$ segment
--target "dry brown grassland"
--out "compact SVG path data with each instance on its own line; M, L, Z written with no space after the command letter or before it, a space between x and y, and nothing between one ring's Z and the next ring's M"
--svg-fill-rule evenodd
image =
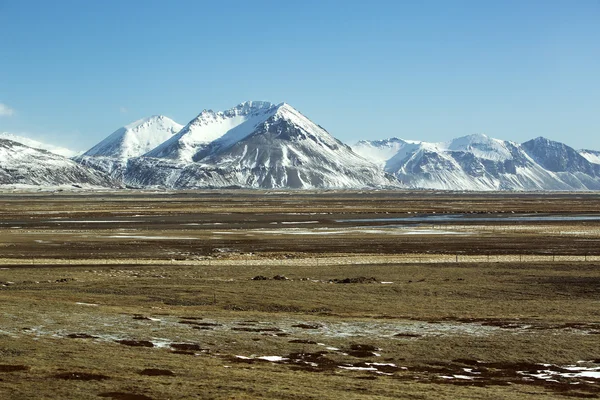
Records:
M368 398L449 399L600 398L600 195L580 193L525 194L376 191L229 191L151 192L126 191L115 193L0 193L0 399L190 399L201 398L348 399Z

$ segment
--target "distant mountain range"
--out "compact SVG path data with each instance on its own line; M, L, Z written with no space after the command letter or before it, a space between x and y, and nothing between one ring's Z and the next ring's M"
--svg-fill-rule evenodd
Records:
M589 150L577 151L564 144L540 137L521 144L490 138L481 134L458 138L444 143L433 143L414 141L408 141L396 138L379 141L360 141L353 148L355 152L376 163L385 171L395 176L404 187L455 190L600 190L600 153Z
M383 140L358 142L352 148L336 139L323 128L286 103L276 104L259 101L249 101L225 111L204 110L184 127L165 116L154 116L137 121L119 129L81 155L68 159L50 151L72 156L67 150L8 134L0 135L0 185L72 185L86 187L114 187L183 189L223 187L312 189L347 188L419 188L453 190L600 190L600 152L592 150L577 151L566 145L540 137L521 144L490 138L482 134L466 136L443 143L432 143L394 138Z

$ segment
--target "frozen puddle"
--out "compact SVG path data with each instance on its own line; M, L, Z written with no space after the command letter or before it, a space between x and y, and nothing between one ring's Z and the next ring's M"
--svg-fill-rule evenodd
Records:
M316 224L320 222L318 221L284 221L282 222L279 223L283 225L298 224Z
M198 238L192 237L186 237L164 236L153 236L133 235L114 235L110 236L100 236L103 237L115 239L130 239L151 240L199 240Z
M550 214L492 214L488 215L476 214L446 214L442 215L436 214L423 214L418 216L373 218L359 219L352 218L335 220L336 223L370 223L374 222L378 223L399 222L409 224L445 222L463 222L467 221L472 222L544 222L548 221L557 222L566 221L570 222L591 221L596 221L600 220L600 215L580 214L575 214L571 215L567 214L562 215Z
M357 234L400 235L472 235L474 232L463 232L443 230L427 229L412 229L408 230L404 228L392 227L366 227L364 228L333 229L327 228L317 228L313 229L297 228L289 228L274 230L261 229L253 230L251 231L257 233L279 235L283 234L294 235L334 235ZM217 233L225 233L223 232L214 232Z
M52 219L50 220L44 221L45 223L68 224L74 224L97 223L104 224L113 223L126 223L139 222L141 221L133 220L76 220L56 219Z

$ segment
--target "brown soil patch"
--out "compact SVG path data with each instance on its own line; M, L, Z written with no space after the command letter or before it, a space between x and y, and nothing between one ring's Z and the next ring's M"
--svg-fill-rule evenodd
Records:
M398 333L394 335L394 337L411 338L415 338L422 337L422 335L410 333Z
M140 375L149 376L175 376L175 373L170 370L162 369L157 369L151 368L149 369L145 369L141 371L140 370Z
M281 329L277 328L271 328L267 327L263 328L259 328L239 327L234 327L230 329L234 331L253 332L258 332L256 333L265 332L282 332Z
M359 277L351 278L335 279L331 280L331 282L339 284L356 284L375 283L379 283L379 280L373 277L364 277Z
M172 343L170 346L171 348L182 351L202 351L204 350L200 345L191 343Z
M151 348L155 346L152 342L143 340L117 340L116 342L123 345L134 347L144 347Z
M311 330L318 329L322 328L322 325L316 324L307 324L304 323L300 324L296 324L291 326L293 327Z
M0 372L4 373L9 372L27 371L31 368L29 366L21 365L0 365Z
M70 334L66 335L67 338L76 339L96 339L99 337L83 333L73 333L75 334Z
M376 347L371 345L359 344L352 344L349 349L344 350L347 354L353 357L363 358L370 357L375 357L376 353L375 352L381 350Z

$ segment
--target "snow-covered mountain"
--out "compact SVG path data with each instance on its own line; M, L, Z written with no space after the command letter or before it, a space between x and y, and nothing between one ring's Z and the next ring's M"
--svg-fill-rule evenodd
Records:
M432 143L408 141L393 138L393 143L400 144L396 153L385 160L384 171L394 175L404 185L410 187L455 190L593 190L600 188L600 178L593 164L566 145L540 138L522 144L490 138L485 135L479 134L462 137L445 143ZM375 141L371 142L360 142L355 151L381 165L381 154L389 155L389 141ZM383 148L380 154L368 147Z
M89 150L84 153L83 156L108 157L124 160L134 157L141 156L169 139L184 127L167 117L160 115L155 115L150 117L138 120L117 130Z
M215 187L274 188L424 188L450 190L600 190L600 151L574 149L564 144L540 137L521 144L492 138L482 134L470 135L439 143L394 138L374 141L363 140L350 147L336 139L323 128L286 103L277 104L261 101L248 101L225 111L205 110L183 127L165 116L154 116L137 121L117 130L85 153L70 160L42 149L72 156L70 151L22 137L0 133L0 184L25 185L107 187L121 186L184 189Z
M585 189L600 190L600 165L592 163L574 149L560 142L552 141L542 137L539 137L522 144L524 149L532 159L544 168L552 173L561 181L575 189Z
M163 158L181 162L191 162L196 154L213 142L220 139L226 143L232 143L250 134L259 123L263 122L276 112L277 106L269 102L257 101L248 101L228 110L216 112L209 110L204 110L184 127L179 133L147 153L147 157Z
M118 187L117 183L112 180L104 174L95 170L78 164L74 161L45 150L33 148L17 142L6 139L0 139L0 185L51 186L60 186L67 185L81 187Z
M184 127L166 116L155 115L150 117L138 120L120 128L80 156L73 159L82 165L96 169L108 175L118 181L123 181L124 174L130 159L141 156L171 138Z
M16 135L6 132L0 132L0 139L5 139L10 140L14 142L20 143L29 147L46 150L55 154L60 155L64 157L73 157L77 155L77 152L66 148L45 143L32 139L22 136Z
M177 134L142 157L130 159L123 176L123 182L133 186L161 186L175 188L188 188L233 186L259 188L337 188L398 187L397 181L373 164L353 152L351 148L334 138L326 131L286 103L246 102L224 112L204 111Z

